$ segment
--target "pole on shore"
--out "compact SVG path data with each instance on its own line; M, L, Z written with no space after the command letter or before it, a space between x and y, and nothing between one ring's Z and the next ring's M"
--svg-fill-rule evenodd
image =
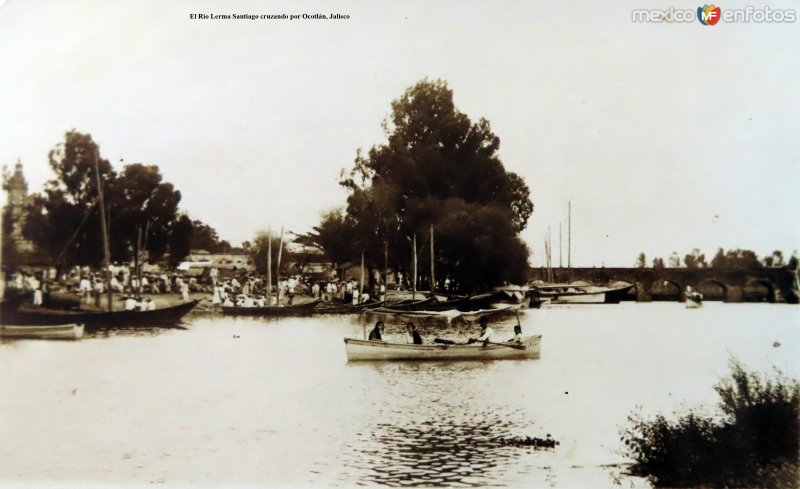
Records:
M95 173L98 190L98 203L100 208L101 218L101 229L103 238L104 258L104 268L106 280L107 296L108 302L107 306L109 312L113 311L113 299L111 287L110 256L108 229L106 218L106 212L102 187L102 182L100 178L99 165L99 151L95 145L94 152Z

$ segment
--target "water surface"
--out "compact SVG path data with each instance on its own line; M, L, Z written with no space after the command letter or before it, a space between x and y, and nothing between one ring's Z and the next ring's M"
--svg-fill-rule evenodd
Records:
M735 356L751 369L768 370L774 366L800 378L800 308L784 305L710 303L700 310L686 310L678 303L632 304L585 305L528 311L520 315L525 334L543 334L542 359L486 362L382 363L347 364L342 337L362 337L365 328L357 316L330 316L274 320L197 316L187 324L188 329L99 334L77 342L9 341L0 345L0 485L113 485L335 487L373 486L516 487L647 487L646 481L626 476L617 432L632 410L667 413L716 402L713 386L728 370L729 357ZM475 327L422 325L423 337L463 339L478 332ZM528 436L544 438L549 434L561 443L554 449L544 450L508 445L504 440ZM511 337L515 316L494 324L499 340ZM387 337L401 338L402 325L389 325Z

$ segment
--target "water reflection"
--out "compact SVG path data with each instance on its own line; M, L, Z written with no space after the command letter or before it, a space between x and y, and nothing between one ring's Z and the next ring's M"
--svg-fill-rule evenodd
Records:
M503 485L502 478L510 466L514 465L522 452L519 448L507 446L503 441L520 429L516 420L509 419L507 413L492 412L476 413L434 413L416 422L412 420L375 424L354 446L350 446L350 456L346 466L358 470L362 475L359 483L374 483L391 486L429 486L478 487Z
M348 364L348 370L371 372L370 377L374 376L374 391L362 401L370 408L369 418L355 439L347 444L343 462L347 472L358 477L355 482L359 484L377 484L390 486L479 487L508 485L509 467L518 466L522 455L533 453L532 449L509 445L507 440L518 437L544 435L524 409L514 408L512 404L487 402L487 390L492 388L484 383L485 371L492 368L493 362L377 362L373 364Z
M110 327L106 328L100 327L95 327L85 333L85 338L91 338L129 337L148 337L157 336L168 333L172 330L186 330L189 328L179 325L168 327L161 327L157 326L149 327Z

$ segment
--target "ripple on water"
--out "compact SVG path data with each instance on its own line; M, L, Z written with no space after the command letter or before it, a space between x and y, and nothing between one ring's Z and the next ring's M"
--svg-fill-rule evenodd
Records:
M449 405L431 410L429 404L423 412L401 412L385 410L382 414L392 420L374 423L371 430L359 435L359 439L348 446L349 450L345 457L345 467L361 475L355 483L385 485L393 487L483 487L504 485L504 474L525 453L503 441L529 428L533 424L518 413L499 406L488 412L470 412L470 406Z

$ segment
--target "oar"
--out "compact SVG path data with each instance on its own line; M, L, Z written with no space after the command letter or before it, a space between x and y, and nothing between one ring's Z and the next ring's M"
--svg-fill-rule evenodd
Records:
M489 341L488 340L483 342L485 344L490 344L494 345L503 346L520 350L525 350L526 346L525 345L517 344L501 343Z

